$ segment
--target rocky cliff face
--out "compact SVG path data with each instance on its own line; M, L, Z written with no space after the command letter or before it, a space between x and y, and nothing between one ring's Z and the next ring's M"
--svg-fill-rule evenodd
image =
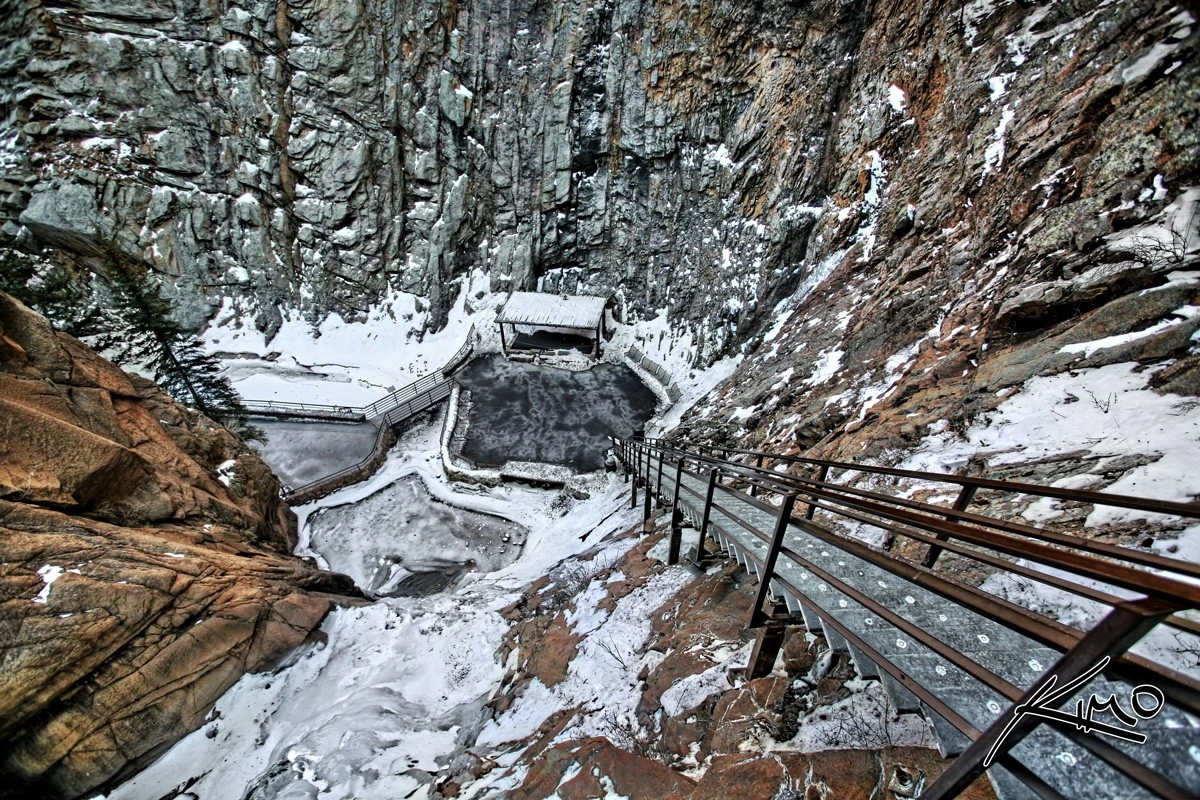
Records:
M0 293L0 649L0 774L5 775L3 796L75 796L144 763L201 722L214 701L245 672L270 670L307 638L334 602L361 596L347 577L315 569L289 553L295 543L295 515L279 500L279 484L264 464L218 425L179 406L149 382L126 375L7 296Z
M1079 416L1076 401L1107 407L1125 389L1194 396L1199 392L1195 268L1200 247L1198 129L1197 30L1193 13L1167 3L1033 4L974 2L959 6L894 4L873 9L857 44L821 161L826 197L816 197L802 281L746 343L747 359L721 390L685 422L684 435L788 452L804 451L838 458L901 457L935 432L964 433L1035 377L1097 375L1091 383L1065 384L1040 412L1061 421ZM1064 470L1030 468L996 476L1048 481L1063 477ZM1095 435L1121 437L1111 417L1102 417ZM1100 489L1139 459L1132 458L1091 485ZM1170 415L1187 415L1193 401L1179 397ZM1126 363L1136 376L1093 370ZM1085 446L1074 461L1094 466ZM988 430L993 452L1005 435ZM1049 424L1043 441L1060 440Z
M492 286L617 293L619 310L650 314L666 307L677 331L691 330L704 360L755 332L779 301L843 265L880 309L876 336L896 336L895 317L915 333L950 299L1077 275L1093 263L1107 236L1156 214L1195 178L1197 89L1193 16L1167 2L1037 5L975 0L969 3L728 2L414 3L400 0L176 3L163 0L7 3L4 234L7 243L52 246L56 258L74 258L110 238L160 271L197 324L223 296L235 297L269 331L284 307L354 316L396 289L417 294L435 324L446 307L455 277L477 267L490 274Z

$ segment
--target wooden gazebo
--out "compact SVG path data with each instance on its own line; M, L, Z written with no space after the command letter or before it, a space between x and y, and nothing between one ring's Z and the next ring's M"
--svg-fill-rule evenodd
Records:
M532 292L513 292L497 317L503 349L506 355L511 351L530 351L575 350L599 357L601 343L604 333L604 309L608 299L598 296L576 295L560 295Z

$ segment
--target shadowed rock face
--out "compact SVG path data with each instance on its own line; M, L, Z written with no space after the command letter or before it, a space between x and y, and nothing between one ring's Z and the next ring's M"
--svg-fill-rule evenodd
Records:
M125 374L6 295L0 294L0 664L0 771L3 796L76 796L139 765L199 725L213 702L244 673L272 669L317 626L335 600L361 596L348 577L315 569L289 554L295 542L295 515L279 500L279 485L265 465L222 427L174 403L151 382Z

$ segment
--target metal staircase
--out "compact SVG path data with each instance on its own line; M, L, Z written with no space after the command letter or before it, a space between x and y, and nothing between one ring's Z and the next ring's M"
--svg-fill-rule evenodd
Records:
M658 440L612 440L631 480L633 504L641 486L646 519L653 499L672 510L669 561L678 562L685 524L700 532L691 560L701 565L713 550L737 560L760 584L749 625L759 631L747 670L751 678L770 673L787 625L803 625L852 658L862 676L880 678L900 711L921 712L930 722L943 756L957 758L921 797L954 798L985 770L1000 798L1200 798L1200 681L1127 650L1160 624L1192 643L1200 643L1200 624L1187 612L1200 606L1200 566L1148 552L1046 530L969 511L976 494L1043 496L1069 502L1117 506L1200 520L1200 506L959 476L931 474L712 447L683 449ZM979 569L1012 573L1109 606L1108 614L1090 630L1079 630L988 593L936 566L945 551ZM846 479L865 474L926 482L956 490L957 501L948 508L858 487ZM838 532L845 521L882 530L890 543L903 537L924 544L922 560L906 559ZM1079 678L1079 686L1049 703L1037 694L1053 676L1059 689ZM1087 714L1089 697L1116 698L1117 712L1102 702Z

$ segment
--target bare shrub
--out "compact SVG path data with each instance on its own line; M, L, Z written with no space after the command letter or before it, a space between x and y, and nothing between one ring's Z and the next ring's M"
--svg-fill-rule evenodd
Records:
M858 702L843 702L828 708L815 710L808 721L821 723L821 731L815 738L815 742L824 747L840 749L847 748L878 749L897 745L900 741L901 727L898 723L898 713L888 694L878 685L858 696Z
M1150 267L1163 268L1182 265L1195 258L1195 252L1200 246L1200 218L1194 205L1186 219L1179 224L1173 222L1169 226L1169 237L1163 237L1144 235L1132 240L1130 252L1134 259Z
M601 719L606 737L617 747L639 757L651 759L668 765L675 760L675 755L666 748L658 732L650 730L640 725L632 714L618 712L614 709L606 709L602 714Z

